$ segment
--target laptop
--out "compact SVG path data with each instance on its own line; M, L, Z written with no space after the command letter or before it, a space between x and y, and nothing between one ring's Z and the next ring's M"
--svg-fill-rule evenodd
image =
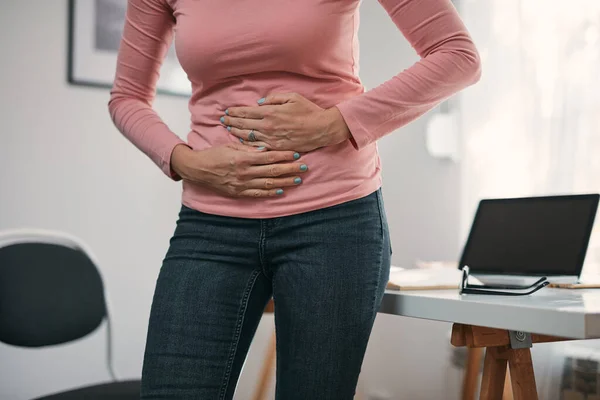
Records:
M546 277L552 283L578 283L580 278L600 197L598 193L577 195L497 199L485 199L480 201L459 264L459 269L468 266L470 274L485 285L530 285L541 277Z

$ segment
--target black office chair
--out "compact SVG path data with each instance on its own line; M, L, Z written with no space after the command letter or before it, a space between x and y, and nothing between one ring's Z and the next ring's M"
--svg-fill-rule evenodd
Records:
M112 381L105 383L75 389L42 397L36 400L66 400L99 399L127 400L140 398L140 380L120 381L116 379L112 363L112 342L109 316L102 278L92 254L82 242L65 234L38 230L19 230L0 233L0 341L10 345L29 348L43 347L64 344L81 338L95 331L106 321L106 365Z

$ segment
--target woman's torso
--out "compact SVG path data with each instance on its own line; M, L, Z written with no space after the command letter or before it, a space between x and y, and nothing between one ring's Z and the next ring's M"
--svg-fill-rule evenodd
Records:
M192 96L190 100L191 124L188 142L194 149L199 150L239 140L220 125L219 119L228 107L257 105L257 100L269 94L295 92L300 94L323 108L329 108L350 97L361 94L364 89L358 77L358 0L240 0L232 3L219 0L170 0L176 21L175 42L178 57L192 84ZM283 196L266 199L235 199L222 196L185 181L183 201L189 207L212 214L252 218L268 218L300 213L326 207L365 196L377 189L381 185L380 166L376 146L372 145L357 151L349 140L339 145L324 148L302 155L301 161L309 166L309 171L302 175L303 183L297 187L287 189Z

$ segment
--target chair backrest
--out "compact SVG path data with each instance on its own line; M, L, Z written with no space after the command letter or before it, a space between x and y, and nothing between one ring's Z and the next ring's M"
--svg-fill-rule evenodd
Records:
M96 330L107 316L107 310L102 279L92 255L80 241L65 234L46 231L26 231L20 230L0 233L0 341L12 345L26 347L37 347L55 345L69 342L83 337Z

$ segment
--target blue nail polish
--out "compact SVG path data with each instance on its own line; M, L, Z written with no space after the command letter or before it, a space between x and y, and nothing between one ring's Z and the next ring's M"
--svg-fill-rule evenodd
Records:
M266 100L266 98L262 98L258 100L258 104L263 104Z
M300 154L298 153L294 153L293 157L294 157L295 160L298 160L300 158Z
M294 179L294 183L297 184L298 184L302 183L302 179L298 177Z
M261 147L257 147L257 150L263 150L266 148L263 146L259 146Z
M226 116L227 115L229 115L229 111L227 108L225 111Z
M230 131L231 131L231 126L227 126L227 130Z
M239 141L242 143L244 143L244 140L241 138L239 138Z
M281 189L278 189L276 192L277 195L281 195L285 192Z
M224 117L221 117L220 120L221 123L224 123L225 121Z
M307 165L303 164L300 166L300 170L303 171L307 171L308 169Z

